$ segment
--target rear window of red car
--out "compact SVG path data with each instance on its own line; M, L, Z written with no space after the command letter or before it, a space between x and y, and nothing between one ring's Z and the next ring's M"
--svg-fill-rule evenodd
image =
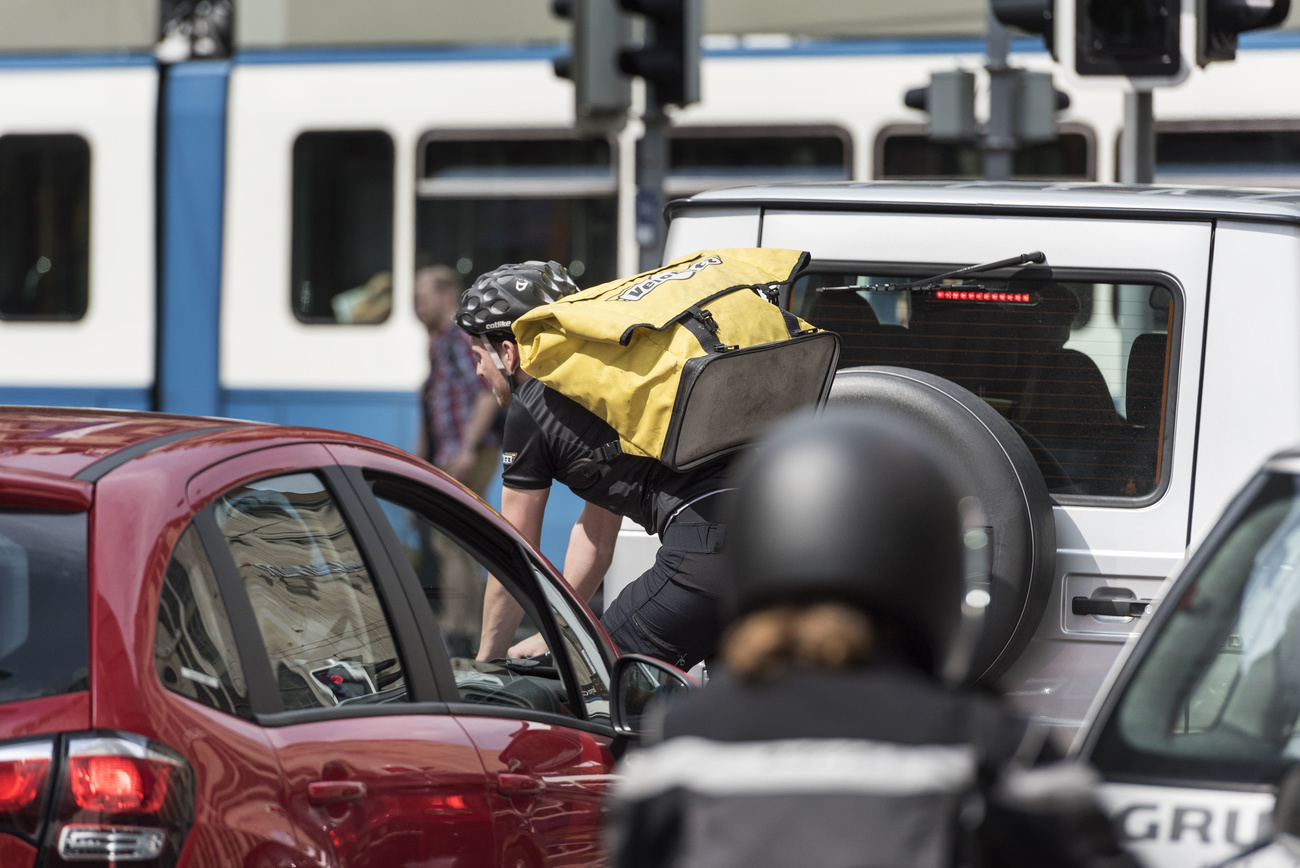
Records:
M87 517L84 513L40 512L0 509L0 704L87 689L88 665L88 603L86 547Z

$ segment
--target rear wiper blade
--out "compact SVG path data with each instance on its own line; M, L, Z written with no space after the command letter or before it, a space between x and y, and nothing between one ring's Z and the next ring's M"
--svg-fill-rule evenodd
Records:
M1046 256L1040 251L1034 251L1009 258L957 269L937 275L901 284L884 284L865 286L856 285L819 287L816 291L820 292L833 291L898 291L908 289L937 287L940 281L990 271L1033 263L1040 264L1046 261Z

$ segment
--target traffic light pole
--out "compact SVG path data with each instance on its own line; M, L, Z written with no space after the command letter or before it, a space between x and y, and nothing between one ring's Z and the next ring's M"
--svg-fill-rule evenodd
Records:
M1014 111L1019 70L1013 68L1008 64L1009 42L1009 31L994 17L991 5L986 14L986 43L987 59L986 68L990 77L990 112L987 133L983 140L985 179L992 181L1005 181L1010 179L1014 154L1017 148Z
M644 131L636 146L636 160L635 177L636 182L635 221L636 238L639 248L639 270L646 271L657 267L662 259L664 244L663 216L665 203L664 183L667 175L669 158L668 119L655 92L655 84L646 81L646 107L643 119Z
M1119 181L1125 184L1151 184L1154 180L1155 147L1154 128L1153 95L1152 91L1131 91L1124 94L1124 126L1120 141Z

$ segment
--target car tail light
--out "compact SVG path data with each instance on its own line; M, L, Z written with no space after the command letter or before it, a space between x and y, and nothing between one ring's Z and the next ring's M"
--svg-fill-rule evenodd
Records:
M175 864L193 819L193 773L188 763L177 753L139 736L116 733L66 736L62 738L0 745L0 833L14 834L34 845L43 840L45 856L39 867L132 865L138 868L170 868ZM58 788L51 798L50 787Z
M0 745L0 833L17 833L22 837L34 839L39 831L42 809L47 800L46 796L54 744L48 740Z

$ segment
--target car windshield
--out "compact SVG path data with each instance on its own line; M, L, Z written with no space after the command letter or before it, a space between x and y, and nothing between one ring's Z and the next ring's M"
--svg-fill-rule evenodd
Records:
M0 704L87 689L89 628L86 548L87 522L85 514L0 510Z
M1244 512L1208 540L1209 549L1190 566L1195 578L1162 604L1173 612L1145 651L1100 735L1092 760L1110 777L1134 779L1181 779L1263 784L1275 781L1283 766L1300 758L1300 477L1276 473L1257 483Z
M917 267L916 273L887 275L839 270L804 274L793 285L792 308L803 320L841 335L840 368L877 364L914 368L951 380L979 396L1010 421L1027 444L1052 494L1135 499L1150 498L1158 489L1168 416L1165 399L1173 357L1168 336L1174 332L1173 293L1162 284L1093 280L996 279L980 275L979 280L900 290L872 289L929 277L936 269Z

